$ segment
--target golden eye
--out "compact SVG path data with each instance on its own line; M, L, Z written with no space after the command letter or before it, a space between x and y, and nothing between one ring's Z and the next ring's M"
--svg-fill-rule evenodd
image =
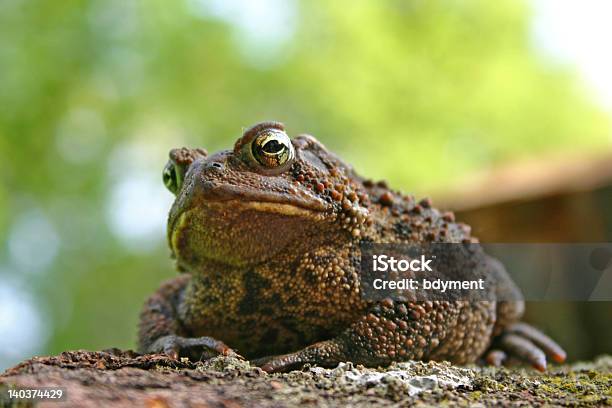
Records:
M251 151L253 156L259 164L267 168L276 168L288 164L294 159L295 155L294 148L287 134L282 131L275 129L267 129L256 137L251 144Z

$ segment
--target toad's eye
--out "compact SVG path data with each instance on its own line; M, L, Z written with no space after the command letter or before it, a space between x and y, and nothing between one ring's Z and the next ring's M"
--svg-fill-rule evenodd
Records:
M251 152L256 161L262 166L266 168L273 169L289 164L295 157L295 151L290 139L285 132L275 129L267 129L256 137L251 144Z
M168 162L164 168L162 176L163 176L163 180L164 184L168 189L168 190L174 194L176 194L180 188L182 183L182 178L180 174L177 170L176 165L172 161L168 161Z

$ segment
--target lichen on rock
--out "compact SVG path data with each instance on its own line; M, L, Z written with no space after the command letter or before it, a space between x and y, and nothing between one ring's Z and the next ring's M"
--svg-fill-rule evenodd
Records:
M465 406L470 405L530 406L547 405L574 406L612 406L612 356L603 356L593 361L551 368L546 374L525 368L459 367L447 363L427 362L409 362L397 363L385 368L367 368L344 362L335 368L305 367L301 370L280 374L269 374L236 357L217 357L204 362L175 361L159 355L143 355L115 350L102 352L76 351L63 353L57 356L33 358L22 363L0 375L0 406L13 406L17 401L6 398L8 388L49 387L64 387L68 396L64 401L41 403L52 407L75 406L89 407L108 406L126 407L141 406L171 407L180 406L291 406L307 404L318 406L393 406L408 404Z

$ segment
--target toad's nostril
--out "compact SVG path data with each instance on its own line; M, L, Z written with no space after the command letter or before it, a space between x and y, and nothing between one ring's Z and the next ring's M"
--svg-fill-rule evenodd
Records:
M216 162L212 162L206 167L217 170L221 170L224 169L224 165L222 163Z

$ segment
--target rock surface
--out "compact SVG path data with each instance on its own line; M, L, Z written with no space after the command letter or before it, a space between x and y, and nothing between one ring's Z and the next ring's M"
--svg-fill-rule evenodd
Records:
M63 387L66 397L60 401L43 401L37 406L62 407L68 406L91 407L109 406L126 407L233 407L252 406L269 407L305 405L320 406L402 406L407 404L440 405L522 406L543 405L580 406L612 406L612 356L601 356L593 362L552 368L545 375L529 369L461 368L445 363L406 362L381 369L369 369L347 363L332 369L310 367L284 374L269 375L245 361L229 357L218 357L205 362L174 361L159 355L141 356L129 351L109 350L104 352L72 351L49 357L37 357L19 364L0 375L0 406L18 406L18 400L8 400L8 389L27 389L33 387Z

